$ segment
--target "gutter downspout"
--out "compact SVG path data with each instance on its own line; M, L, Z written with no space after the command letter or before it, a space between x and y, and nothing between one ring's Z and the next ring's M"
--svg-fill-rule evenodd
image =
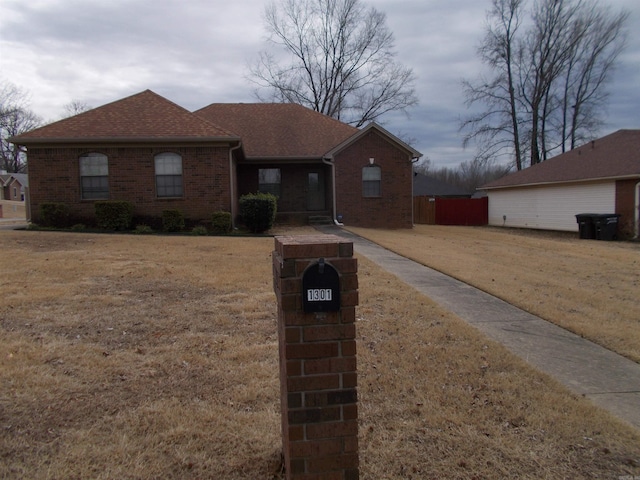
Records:
M336 181L335 164L331 158L327 157L322 159L323 163L331 167L332 179L332 193L333 215L333 220L335 225L340 226L344 226L344 224L339 222L336 217L337 213L336 187Z
M411 206L412 206L411 210L412 214L412 225L414 228L415 224L414 199L414 183L415 175L416 175L413 167L412 166L411 188ZM413 166L414 165L419 161L421 157L414 157L410 159Z
M230 210L231 215L232 229L235 229L235 213L234 209L235 205L235 184L237 176L237 172L234 168L233 161L233 152L241 148L242 146L242 141L239 141L237 146L229 148L229 164L230 194Z

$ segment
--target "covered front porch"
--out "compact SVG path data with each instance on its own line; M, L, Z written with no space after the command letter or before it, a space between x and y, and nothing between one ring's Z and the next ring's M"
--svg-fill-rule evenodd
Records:
M272 161L274 162L244 163L237 164L238 197L251 193L261 192L274 194L278 199L277 223L305 224L323 221L332 221L333 217L332 204L331 167L321 161L295 162Z

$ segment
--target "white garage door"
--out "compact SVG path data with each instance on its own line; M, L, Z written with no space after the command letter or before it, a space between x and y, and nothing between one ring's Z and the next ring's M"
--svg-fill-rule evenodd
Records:
M582 213L615 213L615 181L606 183L565 185L561 186L545 186L489 191L489 225L567 231L578 231L578 226L575 215Z

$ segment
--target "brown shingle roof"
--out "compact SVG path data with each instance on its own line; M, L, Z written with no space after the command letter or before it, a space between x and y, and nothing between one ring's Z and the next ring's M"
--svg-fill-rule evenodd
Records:
M155 93L149 90L145 91L34 130L10 139L15 143L25 144L46 143L90 142L101 141L107 142L118 141L152 141L157 139L186 141L237 140L230 132L213 124Z
M193 113L229 130L242 137L243 147L247 157L258 158L320 158L327 152L359 131L355 128L332 118L296 104L257 103L259 104L212 104Z
M490 189L558 183L575 182L606 179L631 178L640 177L640 130L621 130L531 167L506 176L482 186L481 189Z

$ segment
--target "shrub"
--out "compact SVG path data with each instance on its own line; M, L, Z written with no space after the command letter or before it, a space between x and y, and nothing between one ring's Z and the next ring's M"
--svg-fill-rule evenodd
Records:
M126 201L97 201L94 205L96 215L96 219L98 227L107 230L126 230L130 228L132 222L133 210L133 203Z
M232 221L231 212L220 211L213 213L212 218L212 223L211 228L213 233L218 234L226 234L231 232L232 228Z
M198 225L198 226L193 227L192 232L193 235L197 235L201 236L209 234L208 233L208 231L206 227L202 225Z
M246 227L253 233L260 233L268 230L273 226L277 210L277 197L269 193L257 193L242 196L239 201L241 216Z
M164 210L162 213L162 219L163 231L168 232L177 232L182 231L185 227L185 221L184 216L181 211L177 210Z
M56 202L45 202L40 205L40 219L43 226L47 227L64 228L68 226L70 212L67 204Z
M153 230L150 226L142 224L138 224L140 225L137 225L134 231L135 234L152 234Z
M83 223L80 223L72 225L71 230L74 231L79 231L79 232L87 230L86 229L86 225L82 224Z

